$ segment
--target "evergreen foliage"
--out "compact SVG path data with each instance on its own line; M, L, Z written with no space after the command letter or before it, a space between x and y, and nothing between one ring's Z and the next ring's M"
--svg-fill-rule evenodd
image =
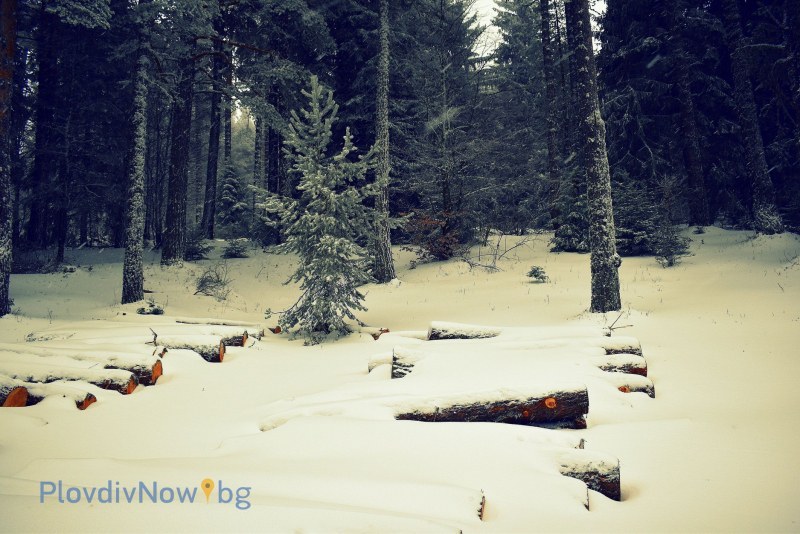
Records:
M346 131L341 151L330 157L328 152L338 108L333 99L333 93L322 86L317 77L311 77L310 89L302 93L308 98L308 106L292 113L286 139L288 155L292 163L291 171L298 176L299 199L285 201L281 207L285 241L278 250L298 254L299 266L289 281L299 282L302 294L296 303L282 314L280 322L282 328L294 328L311 343L317 343L327 335L341 336L350 332L346 320L356 320L355 312L364 311L363 296L357 288L371 279L365 272L365 251L357 242L371 225L372 213L362 203L370 191L363 186L371 154L353 161L355 150L350 133Z

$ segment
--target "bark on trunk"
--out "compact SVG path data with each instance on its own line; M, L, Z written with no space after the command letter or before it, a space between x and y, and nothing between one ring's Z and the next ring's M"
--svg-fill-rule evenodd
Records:
M256 195L255 188L260 188L264 180L263 174L264 170L263 159L264 161L264 123L263 118L257 115L254 120L255 124L255 131L253 151L253 174L252 183L253 189L250 195L251 223L251 228L255 228L256 214Z
M758 118L758 113L750 77L750 63L747 39L743 35L737 0L723 0L723 11L726 41L730 52L734 91L734 97L742 135L746 171L752 188L753 200L752 210L755 230L767 234L782 233L784 229L782 219L775 206L775 197L773 185L769 173Z
M183 264L186 240L186 218L189 163L189 145L191 130L193 83L193 65L190 59L185 61L181 68L177 91L173 105L170 158L166 218L166 226L164 230L161 265L176 265Z
M586 388L579 390L552 391L546 394L531 395L524 398L463 402L458 400L438 399L433 403L397 413L394 419L432 422L486 422L505 423L554 428L571 428L575 429L586 428L585 416L589 409L589 400Z
M545 98L547 133L547 145L548 157L547 161L548 173L549 209L552 221L556 221L559 217L558 202L558 195L561 178L559 162L561 157L561 149L558 142L559 137L557 116L559 112L557 105L557 95L555 75L553 63L553 46L551 34L551 9L549 0L540 0L542 51L542 63L545 81Z
M0 11L2 18L0 25L0 317L10 313L10 276L12 268L13 214L13 192L11 176L11 106L13 90L14 61L16 44L16 29L17 11L16 0L1 0Z
M223 60L219 57L222 52L222 44L215 41L214 48L215 53L212 63L212 87L210 111L210 118L211 122L209 130L207 163L206 170L206 179L201 227L206 239L214 239L216 210L217 182L219 163L221 124L221 117L220 108L221 102L220 81L221 71L220 65Z
M589 489L599 492L609 498L617 501L621 500L620 468L618 459L607 455L581 449L565 451L559 461L559 470L562 475L583 481Z
M589 236L591 255L591 300L590 311L601 313L621 310L620 289L618 271L621 260L616 250L609 167L605 142L605 126L600 113L597 89L596 70L593 52L588 0L567 0L567 4L573 4L567 11L567 27L575 36L575 47L572 51L576 65L576 99L579 139L584 146L583 154L586 171L589 220Z
M43 0L40 11L40 24L37 35L38 65L35 123L34 161L30 177L31 197L30 213L27 226L27 242L34 246L41 247L46 243L47 215L46 190L50 183L54 172L54 158L52 152L55 148L55 104L58 88L58 71L56 53L55 34L58 16L46 10L49 2Z
M127 203L125 237L125 251L123 269L122 298L120 303L125 304L144 300L143 276L144 218L145 157L147 130L146 118L147 90L145 79L147 60L143 53L138 57L135 75L134 100L132 110L132 143L129 157Z
M390 171L389 132L389 113L388 108L389 86L389 61L390 57L389 42L389 11L388 0L379 0L379 48L376 105L376 141L377 153L376 178L379 190L375 202L375 207L377 215L373 245L373 275L378 283L387 283L396 277L392 255L389 219L389 175Z

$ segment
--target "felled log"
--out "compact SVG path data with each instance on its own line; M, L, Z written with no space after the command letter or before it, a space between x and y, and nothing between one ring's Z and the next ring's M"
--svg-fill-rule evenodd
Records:
M593 361L601 370L609 372L640 375L646 377L648 372L647 361L641 356L633 354L617 353L593 359Z
M89 392L60 383L26 383L29 393L27 404L29 406L37 404L47 397L55 396L59 396L71 399L79 410L84 410L97 401L96 396Z
M132 372L137 377L138 383L146 386L155 384L156 380L163 374L163 364L156 358L130 353L110 353L93 349L64 348L43 346L26 343L27 344L0 344L0 349L12 352L50 358L61 358L63 363L65 359L87 362L100 363L105 369L120 369Z
M642 356L643 352L639 340L633 337L623 336L619 336L615 337L602 338L600 345L606 352L607 355L616 354L632 354Z
M138 384L138 380L133 373L119 369L102 369L98 363L73 361L75 365L64 364L60 359L57 364L45 358L22 354L2 353L0 357L0 373L24 382L50 383L61 380L72 381L84 381L95 385L101 388L117 391L123 394L129 394L133 392Z
M427 340L434 340L467 339L482 339L495 337L501 334L502 329L494 327L490 327L455 323L441 322L432 322L428 331Z
M0 344L0 350L49 358L60 358L62 363L68 363L63 359L97 363L108 369L120 369L132 372L137 378L139 384L146 386L155 384L157 380L163 373L163 364L155 357L129 353L100 351L95 349L67 347L68 348L44 346L28 343L23 344Z
M263 337L265 331L264 327L258 324L249 322L223 319L203 318L175 318L175 322L180 324L201 325L216 325L223 326L240 327L248 332L248 336L253 338L260 339Z
M194 351L209 362L218 363L223 361L225 353L225 345L220 337L211 335L168 335L164 336L158 335L154 337L154 345L159 345L169 350L183 349Z
M646 377L633 374L607 373L603 377L613 384L620 392L625 393L642 392L653 398L655 397L655 390L653 382Z
M621 501L620 469L619 460L608 455L586 450L567 450L561 456L559 470L562 475L583 481L589 488L617 501Z
M589 399L585 386L577 386L573 388L558 389L545 392L526 392L502 390L437 399L402 408L395 415L396 420L412 420L430 422L489 422L506 423L553 428L586 428L585 416L589 409Z
M0 375L0 407L25 407L29 393L24 384L20 381L10 376Z
M248 330L244 330L242 334L225 337L222 338L222 343L227 346L240 347L245 347L246 343L249 338Z

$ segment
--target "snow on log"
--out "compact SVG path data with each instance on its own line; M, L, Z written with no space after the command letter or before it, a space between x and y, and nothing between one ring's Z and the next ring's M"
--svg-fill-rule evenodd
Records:
M0 406L5 407L22 407L26 406L27 401L29 394L28 390L22 382L4 374L0 376Z
M248 337L253 337L260 340L264 335L265 330L263 326L259 324L249 322L223 319L203 318L188 318L180 317L174 319L176 323L194 325L216 325L223 326L240 327L248 332Z
M633 337L623 336L611 337L605 338L600 342L600 346L605 350L607 354L632 354L642 356L643 354L639 340Z
M98 363L109 369L120 369L132 372L137 378L139 384L146 386L155 384L156 380L163 374L163 366L156 356L144 356L140 354L120 352L109 352L87 347L57 347L45 346L29 343L23 344L0 344L0 350L42 357L59 359L68 365L70 360Z
M562 475L580 480L587 484L588 488L598 492L613 500L621 501L620 471L619 460L611 456L597 452L580 449L565 450L559 457L559 469Z
M401 378L407 375L412 370L415 363L424 357L422 353L418 351L404 347L396 347L393 351L391 363L391 378L394 379Z
M84 410L97 401L96 396L89 392L69 385L61 382L55 382L53 383L26 383L29 393L27 405L29 406L37 404L47 397L58 396L67 398L73 401L79 410Z
M650 398L655 398L655 390L653 382L648 378L643 376L632 374L610 373L605 373L604 378L613 384L620 392L625 393L641 392L647 394Z
M501 328L436 321L432 322L428 331L427 340L470 339L484 339L499 336L502 331Z
M51 359L22 354L3 352L0 356L0 373L24 382L30 382L47 383L61 380L74 381L84 381L95 385L101 388L117 391L123 394L131 394L138 384L138 380L133 373L119 369L103 369L100 363L72 361L66 363L62 360L51 361Z
M569 388L565 388L531 392L503 389L480 393L438 398L399 407L395 415L395 419L431 422L489 422L506 423L553 428L586 428L585 416L589 409L588 394L585 385Z
M647 361L641 356L633 354L621 353L615 353L603 357L593 358L592 362L604 371L618 373L633 374L646 377L648 372Z
M197 353L207 361L217 363L223 361L225 352L225 345L219 336L209 335L157 335L154 340L155 344L169 350L178 349L192 350Z
M368 372L372 372L376 367L383 365L391 365L393 360L393 353L383 353L371 357L368 362Z

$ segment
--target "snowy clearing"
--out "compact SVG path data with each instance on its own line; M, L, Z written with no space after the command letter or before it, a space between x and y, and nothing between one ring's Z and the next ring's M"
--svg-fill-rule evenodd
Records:
M800 413L800 392L793 382L800 371L800 238L790 234L752 238L750 233L708 228L704 235L692 235L692 255L675 268L661 269L651 257L625 258L620 271L624 311L611 340L639 339L649 377L606 373L598 367L609 359L597 340L618 315L589 315L589 258L585 255L549 253L545 234L500 262L501 272L490 274L455 260L409 268L410 254L395 248L400 283L364 286L368 311L359 317L371 327L337 342L313 346L271 333L242 347L227 347L223 363L209 363L190 350L170 349L163 359L164 374L153 387L138 387L130 396L93 387L98 402L79 412L73 398L50 397L33 407L0 409L0 531L343 531L352 532L697 531L797 531L800 520L800 461L792 446ZM236 335L246 325L274 326L275 318L263 319L264 309L283 310L297 298L296 285L282 286L294 266L290 257L254 252L249 259L228 260L233 291L226 302L194 294L194 279L211 260L178 268L146 264L146 287L166 310L165 316L139 316L135 305L119 306L122 250L68 250L67 261L79 267L74 273L12 276L17 314L0 319L0 348L6 356L31 333L61 361L71 352L87 352L74 366L84 370L101 351L123 359L153 357L152 329L162 338ZM590 404L586 430L556 430L492 423L432 423L393 420L398 411L479 399L520 397L553 390L588 389ZM605 469L619 459L623 501L617 503L592 490L588 498L584 482L560 474L589 459ZM472 340L422 341L432 321L484 326L496 336ZM653 381L657 395L620 392L612 379ZM401 379L390 379L393 351L406 357L411 371ZM533 263L545 267L550 283L530 283L525 274ZM175 318L222 318L228 325L175 324ZM141 485L160 491L160 503L138 502ZM197 490L193 504L177 502L181 488ZM214 481L208 504L198 486L205 478ZM636 354L622 355L613 361L638 363ZM376 341L371 334L382 326L391 329ZM138 491L129 505L124 496L133 487ZM476 513L485 497L484 520Z

